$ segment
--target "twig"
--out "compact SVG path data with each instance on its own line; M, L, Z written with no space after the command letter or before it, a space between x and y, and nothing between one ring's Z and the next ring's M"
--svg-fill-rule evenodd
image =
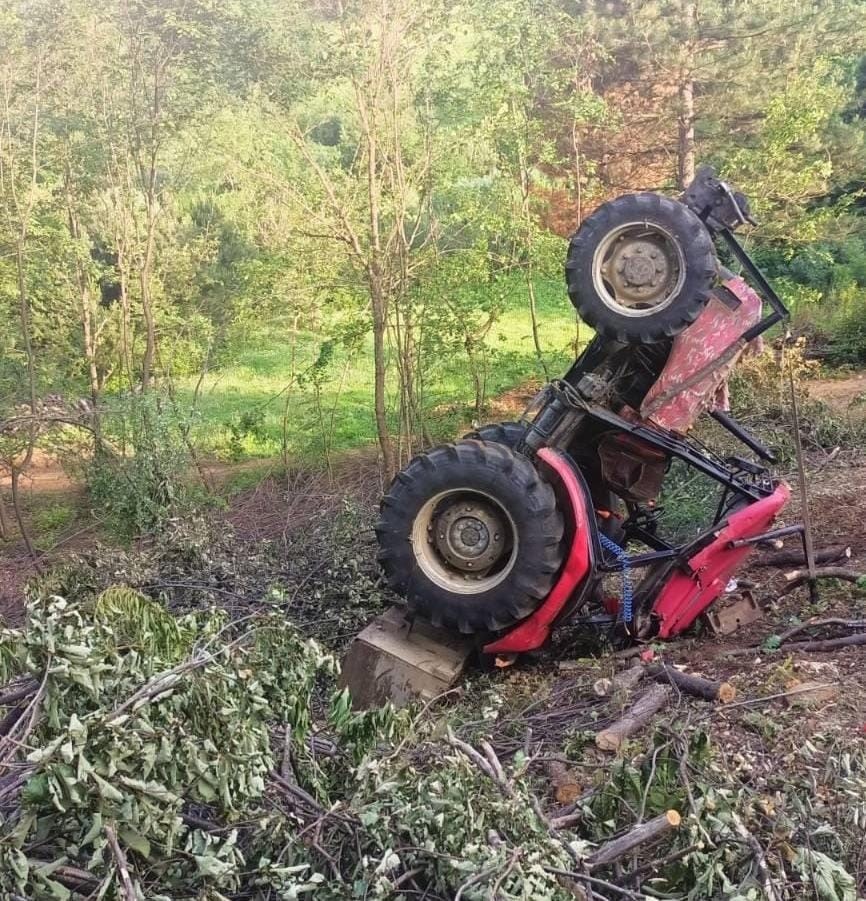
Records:
M180 681L181 676L191 671L205 666L232 649L250 636L251 632L247 632L212 653L206 653L185 662L171 669L156 675L111 712L104 720L106 726L110 724L131 708L140 703L146 703L174 689Z
M498 867L494 866L479 872L472 876L460 885L454 897L454 901L460 901L465 891L469 888L483 881L493 875L497 872Z
M757 839L746 827L737 813L732 810L731 815L734 827L738 835L744 839L752 851L758 871L761 882L767 901L779 901L779 897L773 886L773 882L764 851Z
M115 832L112 826L106 825L104 831L111 851L116 863L124 895L128 901L136 901L136 893L130 875L126 858L122 848L119 843Z
M460 751L475 763L477 767L495 783L499 786L502 791L510 798L514 797L513 788L505 778L500 766L495 768L491 764L489 758L483 755L470 745L455 736L449 727L447 735L449 743Z
M721 709L728 710L743 706L748 706L762 703L803 693L831 687L833 683L826 683L824 684L803 686L786 691L773 694L757 698L749 699L727 705Z
M842 626L851 629L866 629L866 620L851 620L835 617L821 619L813 619L793 627L782 633L778 636L780 644L784 643L794 636L802 632L817 628L834 625Z
M552 874L566 877L576 881L582 881L592 886L593 885L615 893L622 897L639 901L645 901L642 895L629 889L621 887L602 879L579 872L566 870L559 868L545 866L544 870Z
M517 848L512 853L506 866L501 874L494 884L491 890L491 897L492 901L496 901L498 894L500 888L514 868L521 854L521 849Z

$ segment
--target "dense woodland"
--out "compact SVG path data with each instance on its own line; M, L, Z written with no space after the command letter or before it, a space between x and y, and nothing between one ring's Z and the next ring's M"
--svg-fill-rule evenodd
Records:
M583 2L576 0L420 0L245 2L114 0L107 3L8 1L0 23L0 312L4 324L0 362L0 464L15 486L39 448L85 466L95 498L135 446L237 459L251 453L330 462L333 450L375 440L385 474L423 444L484 413L490 395L560 367L583 339L561 287L564 239L599 201L636 188L676 191L706 161L748 193L761 224L749 241L796 312L797 326L830 362L857 363L866 353L866 227L862 196L866 178L866 44L860 3L702 0ZM244 385L259 370L273 376L259 391Z

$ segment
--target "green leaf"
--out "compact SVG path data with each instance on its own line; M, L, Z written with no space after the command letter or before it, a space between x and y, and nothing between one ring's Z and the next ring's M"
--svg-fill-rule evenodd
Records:
M147 838L135 830L129 827L118 827L118 836L125 845L143 857L147 858L150 857L150 843Z

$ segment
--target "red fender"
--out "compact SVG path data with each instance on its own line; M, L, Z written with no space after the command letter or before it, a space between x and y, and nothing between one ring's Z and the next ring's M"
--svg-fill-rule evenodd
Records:
M780 483L772 494L732 514L715 539L688 561L689 572L675 571L663 587L653 606L653 614L660 620L658 637L665 638L678 634L690 626L694 621L725 589L731 577L752 550L752 545L732 549L730 542L756 536L767 530L789 498L791 490L786 483Z
M551 448L542 448L536 455L553 470L561 482L568 500L574 529L572 542L565 564L555 585L540 607L505 635L483 647L483 652L490 654L516 653L533 650L542 646L549 636L551 627L576 588L589 573L592 565L592 557L590 545L590 522L583 487L566 457Z

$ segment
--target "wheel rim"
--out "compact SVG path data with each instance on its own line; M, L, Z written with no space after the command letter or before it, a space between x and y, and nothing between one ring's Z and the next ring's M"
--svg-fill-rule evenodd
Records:
M593 257L593 281L596 292L608 308L621 315L635 317L652 315L669 306L681 291L685 276L685 259L682 249L671 233L657 225L644 222L633 222L612 230L599 245Z
M432 582L450 592L469 595L482 593L501 583L511 571L517 556L518 540L513 519L499 502L485 493L470 489L455 489L438 494L425 503L414 521L411 538L418 567Z

